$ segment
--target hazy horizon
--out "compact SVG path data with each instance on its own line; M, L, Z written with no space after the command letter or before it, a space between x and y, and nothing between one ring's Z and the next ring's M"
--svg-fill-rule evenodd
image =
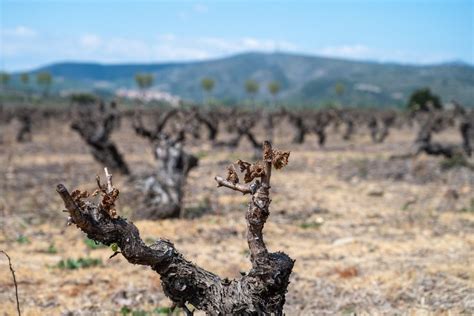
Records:
M243 52L233 53L226 55L211 57L203 59L189 60L150 61L150 62L129 61L113 62L103 62L91 60L59 60L37 66L32 68L21 69L10 71L13 73L19 73L33 71L54 65L61 64L91 64L105 66L139 65L170 64L180 64L204 62L228 59L242 55L253 54L263 54L270 55L275 54L299 56L330 59L364 63L389 64L408 66L433 66L457 63L469 66L474 68L474 64L463 60L451 60L429 63L402 62L400 61L383 61L345 58L335 56L335 57L313 54L307 53L280 51L269 52L255 51L247 51Z
M91 62L105 64L141 64L196 61L218 59L246 52L279 52L362 61L418 65L461 62L474 65L473 42L473 2L468 0L448 1L437 0L431 1L356 1L266 1L256 2L176 1L172 2L128 1L52 1L2 0L1 5L1 70L14 72L28 70L58 62Z

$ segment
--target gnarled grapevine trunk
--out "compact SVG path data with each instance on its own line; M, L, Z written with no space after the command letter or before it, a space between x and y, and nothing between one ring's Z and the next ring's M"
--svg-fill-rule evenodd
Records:
M368 126L373 143L381 143L388 137L390 128L394 125L396 117L396 113L391 111L386 111L388 112L383 112L374 114L370 117L368 122Z
M376 143L378 140L378 136L379 130L378 123L377 119L375 115L372 115L369 119L368 123L368 127L370 131L370 135L373 143Z
M184 134L184 129L180 130L174 140L163 132L166 122L174 113L166 112L160 118L156 129L152 131L145 128L139 116L136 116L134 124L135 131L141 136L149 139L153 147L157 165L156 171L144 178L136 181L136 186L141 194L139 207L134 214L134 218L141 219L153 219L176 218L180 216L183 207L184 187L189 171L198 165L198 158L193 155L186 153L183 148Z
M474 137L474 110L471 109L469 113L467 113L463 114L463 116L459 129L461 134L462 140L462 145L465 152L467 156L471 157L473 149Z
M27 142L32 140L32 109L24 108L18 110L16 114L18 120L20 124L19 130L18 131L16 137L17 142Z
M240 141L245 138L249 141L253 148L256 153L261 151L261 143L257 141L254 132L251 130L255 127L258 118L254 114L242 113L238 118L231 122L228 127L228 130L236 134L235 136L228 141L222 141L214 143L217 146L226 146L231 148L235 148L239 146Z
M139 189L142 193L141 204L134 214L134 218L143 219L153 219L176 218L180 216L183 207L182 203L184 195L184 187L189 171L198 165L198 159L194 156L187 153L183 150L181 141L176 143L168 139L164 138L156 141L155 155L158 165L156 171L152 174L144 179L138 180L137 184Z
M208 130L208 134L207 139L213 143L216 142L217 137L219 132L219 121L218 114L214 111L207 111L203 113L198 109L194 109L193 113L196 117L199 123L203 124L207 129Z
M441 115L436 113L431 113L427 115L424 123L420 127L417 137L415 141L415 155L423 152L429 155L442 156L446 158L452 158L456 155L463 155L459 147L455 145L449 144L444 144L432 141L432 135L434 132L438 132L444 129L446 123Z
M263 127L266 135L266 139L271 142L273 141L275 126L276 128L275 123L282 119L285 114L286 113L282 110L273 111L269 110L264 110L262 114L263 123Z
M324 146L326 142L326 130L327 126L331 123L332 116L331 118L331 114L325 111L318 111L315 116L313 130L314 132L318 138L318 143L320 147L324 147Z
M395 124L396 117L396 113L392 112L391 112L384 114L382 118L382 127L378 137L377 142L382 143L389 135L390 128Z
M346 128L342 136L343 140L350 140L355 132L355 128L354 119L349 115L345 115L343 119L343 121L346 126Z
M415 156L423 153L435 156L441 156L448 159L456 157L463 158L469 154L466 151L464 141L462 145L454 144L435 142L432 139L432 134L441 131L451 124L451 118L443 116L443 112L431 112L419 114L418 120L420 121L420 128L412 148L409 153L401 155L392 156L392 158L406 158ZM460 129L461 135L463 132L462 123Z
M232 280L224 279L199 267L187 260L183 256L169 240L159 239L151 245L146 245L141 238L137 227L123 218L117 216L114 204L119 192L113 187L109 176L107 186L102 186L99 181L99 189L102 194L102 201L96 204L86 200L87 194L77 190L70 194L63 184L58 185L57 191L63 200L69 216L69 222L76 225L93 240L109 245L116 243L120 249L120 253L131 263L149 266L160 275L164 293L178 306L185 308L185 304L188 303L210 315L228 315L232 314L253 315L265 315L269 314L282 315L289 279L294 262L289 256L281 252L269 253L263 239L263 227L269 215L271 168L282 168L287 163L289 153L272 150L270 143L265 142L263 160L253 164L239 161L240 170L245 172L244 183L240 183L234 168L230 168L226 179L216 176L217 186L223 186L251 196L245 218L247 222L247 241L251 256L252 267L250 271L238 279Z
M293 138L292 142L296 144L303 144L305 139L306 134L308 133L308 129L304 121L304 116L301 114L291 112L287 112L289 119L290 123L295 127L296 131L296 132Z
M112 170L126 175L130 174L128 166L116 146L115 143L110 140L110 136L117 123L117 112L114 110L109 110L105 108L105 105L101 104L99 108L95 109L89 106L79 110L74 119L70 127L77 132L89 147L94 158L103 165L106 166Z

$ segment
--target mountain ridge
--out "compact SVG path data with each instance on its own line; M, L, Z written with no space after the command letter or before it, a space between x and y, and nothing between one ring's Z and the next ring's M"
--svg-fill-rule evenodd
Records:
M89 91L100 90L113 91L120 88L135 88L134 75L139 72L152 73L155 77L155 88L162 90L189 100L199 101L204 98L199 81L204 77L213 77L216 82L213 96L228 103L239 102L248 97L243 86L246 79L254 79L261 84L257 100L267 100L271 97L266 90L268 83L274 80L278 81L282 87L278 97L282 102L297 103L318 103L335 101L350 105L402 105L414 89L425 87L429 87L445 101L455 99L471 107L474 99L474 66L456 61L438 64L420 65L387 62L359 61L282 52L270 53L248 52L209 60L156 63L102 63L67 61L46 65L31 72L50 71L54 77L61 79L54 83L56 89L72 89ZM337 95L334 88L337 83L344 85L344 94Z
M366 59L355 59L339 57L334 56L334 57L319 55L314 55L307 53L281 52L280 51L272 52L247 51L246 52L205 59L178 61L152 62L143 63L145 62L104 62L72 60L64 60L48 63L42 66L35 67L29 71L35 71L55 65L68 64L84 64L104 66L135 66L139 65L143 66L164 65L175 65L197 63L202 63L223 60L238 56L249 55L281 55L305 57L314 58L318 58L337 61L342 61L373 64L386 65L411 66L416 67L432 67L448 65L452 65L465 66L474 68L474 65L461 59L446 60L442 62L424 63L415 63L391 61L381 61ZM28 71L15 71L15 73L19 73L28 72Z

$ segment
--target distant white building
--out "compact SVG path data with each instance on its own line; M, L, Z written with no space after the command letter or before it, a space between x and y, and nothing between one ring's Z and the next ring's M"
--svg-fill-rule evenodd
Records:
M378 94L382 92L382 89L378 86L372 84L364 83L357 83L354 88L358 91L371 93L375 94Z
M133 89L126 89L122 88L117 90L115 94L119 97L133 99L139 99L145 102L148 102L154 100L159 101L163 101L175 106L179 105L181 99L177 96L171 94L167 92L152 89L144 91Z

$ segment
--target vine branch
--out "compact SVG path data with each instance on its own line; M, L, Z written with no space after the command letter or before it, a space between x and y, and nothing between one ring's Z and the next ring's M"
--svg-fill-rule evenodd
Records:
M10 256L4 250L0 250L0 253L2 253L7 257L9 264L9 268L11 272L14 284L15 290L16 303L18 316L21 316L20 306L19 302L18 287L16 279L15 272L12 265Z
M87 192L76 190L70 194L64 185L58 184L57 191L63 200L71 221L90 238L106 245L117 244L122 254L130 263L149 266L160 275L164 293L170 298L175 305L184 308L187 303L211 315L224 314L239 314L254 315L269 314L282 315L289 279L294 263L289 256L281 252L269 253L263 241L263 227L269 215L270 195L270 179L272 166L279 170L288 163L289 152L274 151L268 141L264 145L263 159L252 164L240 160L236 163L245 174L244 179L245 184L240 183L235 167L229 167L227 180L216 176L217 184L247 194L252 194L245 218L247 222L247 239L251 255L252 269L246 274L235 280L223 279L185 259L169 240L159 239L151 245L146 245L141 238L139 231L134 224L119 216L115 212L114 203L118 196L118 190L112 186L110 174L105 169L108 184L112 187L111 191L103 189L98 178L99 189L95 192L103 197L97 204L86 199L90 196Z

